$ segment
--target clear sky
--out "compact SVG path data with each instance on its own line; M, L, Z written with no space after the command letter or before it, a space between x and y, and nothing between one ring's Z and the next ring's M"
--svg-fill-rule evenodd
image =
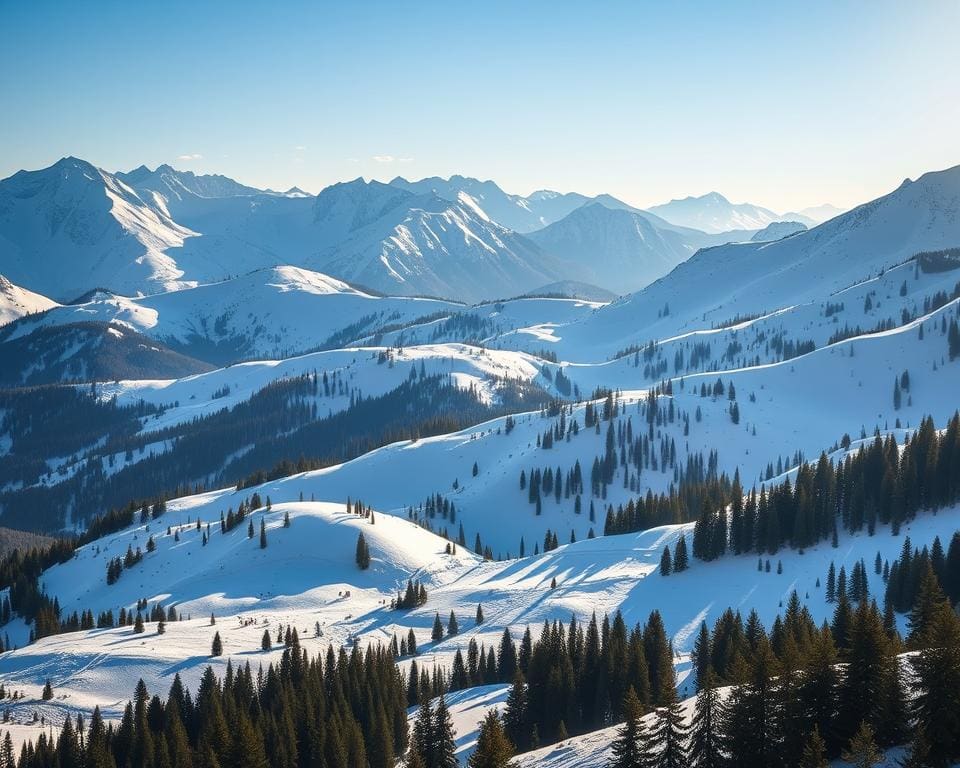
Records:
M249 184L283 189L295 184L313 192L339 179L462 174L494 179L508 191L526 193L541 188L611 193L640 206L717 189L733 200L764 204L782 212L828 201L845 207L887 192L906 178L960 163L960 2L949 0L830 2L435 2L67 2L0 0L0 178L74 154L112 171L167 163L201 172L223 173Z

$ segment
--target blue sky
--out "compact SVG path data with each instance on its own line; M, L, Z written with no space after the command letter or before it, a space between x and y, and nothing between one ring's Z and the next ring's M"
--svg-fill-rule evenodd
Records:
M0 178L73 154L112 171L167 163L201 172L223 173L250 184L283 188L296 184L314 192L338 179L463 174L495 179L508 191L526 193L539 188L611 193L640 206L712 190L784 211L827 201L846 206L882 194L910 176L960 163L960 3L950 1L759 3L530 2L198 3L0 1Z

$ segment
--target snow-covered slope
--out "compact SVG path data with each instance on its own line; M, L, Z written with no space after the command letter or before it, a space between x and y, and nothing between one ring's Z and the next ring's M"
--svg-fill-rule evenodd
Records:
M28 334L38 328L92 320L121 323L200 359L221 365L243 359L274 359L327 346L339 346L388 328L405 325L424 317L461 311L463 305L428 299L383 297L372 295L329 276L296 267L284 266L264 269L227 281L135 299L100 292L84 303L59 306L39 316L22 320L11 332L12 338Z
M151 690L166 690L177 673L192 690L209 663L222 673L227 661L256 665L278 660L282 648L260 651L260 636L284 626L296 626L303 647L312 655L356 639L362 644L402 637L412 628L417 638L420 666L450 665L454 654L471 640L494 645L506 627L517 641L527 625L536 636L543 622L622 612L628 627L645 620L652 609L658 608L677 651L681 696L690 696L688 655L701 621L711 625L729 605L745 614L754 608L768 627L794 590L817 622L833 614L821 584L831 562L850 570L855 562L897 558L906 534L918 545L947 540L960 525L960 512L955 508L916 518L897 537L881 526L875 536L842 534L836 550L827 541L800 553L784 551L776 555L783 572L757 572L755 555L728 556L711 563L694 562L688 571L663 578L658 571L660 552L690 526L666 526L639 533L580 541L539 556L501 563L481 561L463 548L445 555L446 542L409 522L375 512L375 522L345 512L343 504L300 501L253 512L255 530L265 521L268 546L262 550L243 524L221 535L218 514L241 497L207 494L170 503L164 517L145 526L138 524L82 548L72 560L45 573L45 583L66 611L132 609L139 599L174 607L190 620L169 623L161 637L150 623L140 636L127 627L54 636L1 656L6 687L24 691L25 699L9 703L11 716L27 736L33 711L58 724L65 714L100 706L107 717L117 718L138 679L143 678ZM501 685L461 693L451 699L462 759L470 753L476 722L489 707L503 705L505 691ZM605 731L525 755L522 765L603 766ZM131 547L144 549L151 535L157 548L110 586L105 583L106 563ZM420 579L428 591L427 604L411 611L391 611L387 604L409 577ZM429 638L435 612L445 617L453 610L460 620L460 633L434 644ZM355 542L361 531L370 546L372 565L364 572L354 565ZM53 702L40 703L40 688L49 677L57 694ZM208 656L214 631L223 637L224 656ZM868 569L870 593L883 594L883 579ZM472 619L477 603L484 605L485 622L478 626ZM206 547L201 540L209 521L212 533ZM290 528L283 527L284 513L290 514Z
M195 233L172 220L163 210L140 197L134 190L116 178L79 159L68 157L41 171L22 171L0 182L0 271L15 283L52 297L70 299L90 288L103 285L127 294L147 289L166 290L187 284L183 271L168 251L179 248Z
M57 306L57 303L44 296L27 290L15 285L2 275L0 275L0 326L4 325L25 316L40 313Z
M777 214L768 209L748 203L734 204L717 192L711 192L702 196L671 200L671 202L651 207L649 211L677 225L699 229L709 233L720 233L732 230L758 230L780 218Z
M925 174L915 181L905 181L897 190L805 232L771 243L739 243L702 250L663 278L639 292L611 304L589 317L557 332L564 339L557 354L578 360L589 351L595 361L604 351L608 356L633 344L672 337L685 332L731 324L735 319L768 314L817 301L820 314L828 302L842 302L841 292L878 277L921 252L954 247L960 240L960 167Z

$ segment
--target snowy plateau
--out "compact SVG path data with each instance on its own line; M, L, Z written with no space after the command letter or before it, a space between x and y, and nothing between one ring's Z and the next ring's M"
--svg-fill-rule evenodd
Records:
M611 197L540 191L524 197L467 177L341 183L312 194L254 189L222 176L201 176L164 166L113 173L69 157L44 170L20 172L0 183L0 526L65 537L63 548L16 573L1 567L0 735L9 731L16 749L95 711L118 729L139 681L164 700L177 678L195 696L209 667L222 679L250 664L254 680L302 651L312 658L390 648L405 696L398 720L415 734L423 700L449 708L457 761L466 766L490 712L506 715L519 686L499 673L505 635L519 647L533 713L537 670L555 633L571 677L594 617L612 647L620 616L627 631L661 624L668 644L666 673L649 658L652 691L665 674L683 722L695 720L703 626L719 641L727 612L759 621L782 663L784 617L792 604L816 628L835 621L840 602L830 574L842 571L854 605L876 599L908 700L920 695L911 660L922 653L909 606L889 599L907 554L933 560L949 599L960 565L960 166L928 173L845 213L828 206L782 215L714 193L640 210ZM603 768L623 730L622 693L605 692L526 726L515 767ZM742 681L718 671L718 698L736 703ZM905 736L883 746L890 767L912 749ZM660 716L648 699L643 721L656 733ZM744 534L745 508L756 525ZM533 657L522 658L527 630Z

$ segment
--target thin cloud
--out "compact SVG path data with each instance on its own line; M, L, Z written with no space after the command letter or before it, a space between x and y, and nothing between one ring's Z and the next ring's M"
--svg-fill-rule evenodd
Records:
M294 150L298 152L306 151L307 147L302 145L294 146Z
M179 155L177 159L180 161L187 162L201 160L203 156L198 153L189 154Z
M403 157L398 159L399 164L400 163L410 163L414 162L414 158L412 157Z
M391 163L395 161L394 157L390 155L374 155L372 158L375 162L380 163Z

